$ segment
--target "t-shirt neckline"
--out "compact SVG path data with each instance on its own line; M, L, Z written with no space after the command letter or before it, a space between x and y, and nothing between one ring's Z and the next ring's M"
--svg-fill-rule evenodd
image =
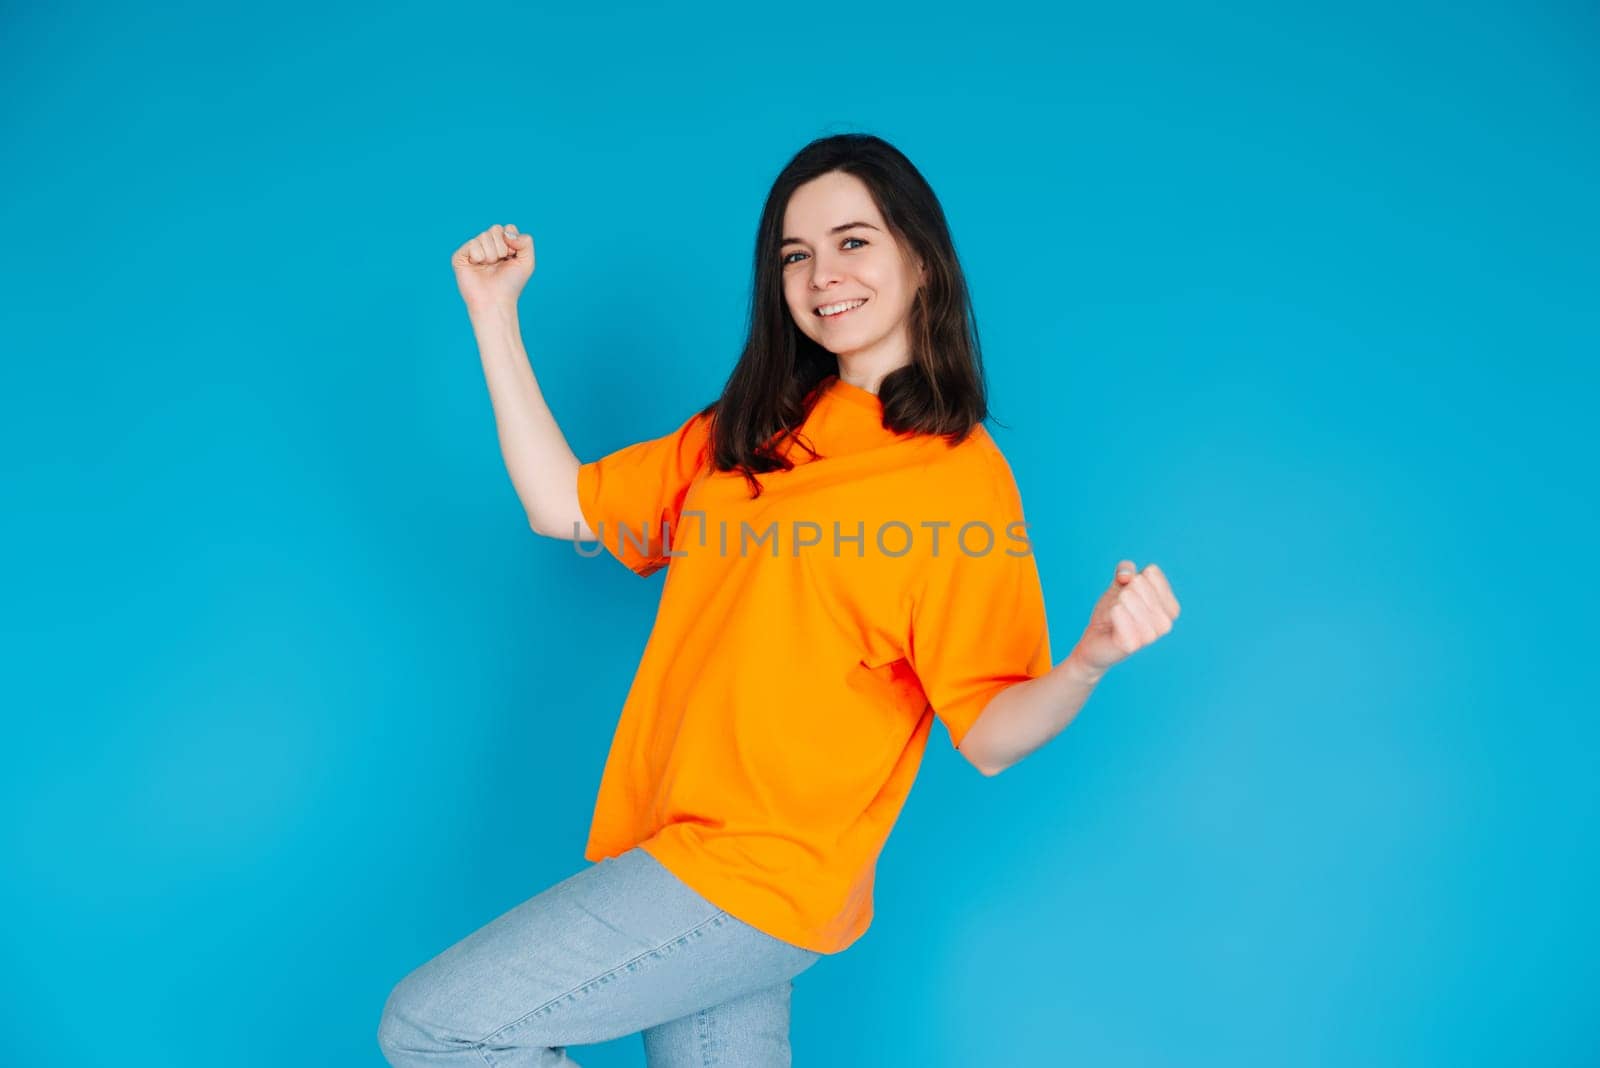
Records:
M881 398L876 393L846 382L833 373L825 391L830 395L881 414L882 410Z

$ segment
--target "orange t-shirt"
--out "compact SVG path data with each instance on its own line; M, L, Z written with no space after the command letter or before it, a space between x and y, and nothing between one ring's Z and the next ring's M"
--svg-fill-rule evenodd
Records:
M957 745L990 699L1010 684L1045 674L1052 666L1042 592L1010 466L982 424L954 448L940 436L887 431L878 396L833 376L820 383L800 432L820 456L788 442L793 470L758 473L764 491L753 500L742 472L711 472L706 451L709 417L696 414L670 434L620 449L579 467L578 495L583 517L608 551L641 576L668 568L656 618L619 720L602 776L585 856L595 862L639 845L711 903L774 937L824 954L844 950L870 926L875 863L915 779L935 715Z

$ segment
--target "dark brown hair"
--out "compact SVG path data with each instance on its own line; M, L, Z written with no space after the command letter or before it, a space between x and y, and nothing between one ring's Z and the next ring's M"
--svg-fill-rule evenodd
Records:
M804 334L794 322L784 296L781 255L782 222L790 197L799 186L835 170L853 175L866 185L892 234L912 260L926 264L927 276L910 310L911 363L886 375L879 388L886 429L945 435L954 446L988 415L980 345L970 297L941 206L929 183L903 154L883 139L869 134L847 133L816 139L800 150L777 176L765 202L756 237L748 339L720 397L701 411L713 415L710 446L714 471L742 470L756 497L762 491L755 473L791 469L795 464L779 454L784 439L803 424L815 386L838 370L837 357ZM796 439L815 457L816 450L800 436Z

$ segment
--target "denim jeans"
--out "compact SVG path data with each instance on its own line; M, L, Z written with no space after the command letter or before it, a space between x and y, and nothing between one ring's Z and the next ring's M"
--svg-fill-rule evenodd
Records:
M644 850L637 847L592 865L523 902L408 974L389 994L378 1029L378 1045L395 1068L576 1066L563 1047L597 1043L640 1032L650 1068L721 1065L760 1068L790 1065L789 1025L792 979L823 955L765 934L706 901Z

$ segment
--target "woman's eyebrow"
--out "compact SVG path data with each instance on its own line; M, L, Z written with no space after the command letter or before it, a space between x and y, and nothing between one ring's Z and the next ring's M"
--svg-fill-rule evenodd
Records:
M854 221L845 223L834 227L828 233L835 234L852 228L863 227L878 230L878 228L869 223L861 221ZM805 243L802 239L795 237L784 237L780 243L780 247L797 243Z

